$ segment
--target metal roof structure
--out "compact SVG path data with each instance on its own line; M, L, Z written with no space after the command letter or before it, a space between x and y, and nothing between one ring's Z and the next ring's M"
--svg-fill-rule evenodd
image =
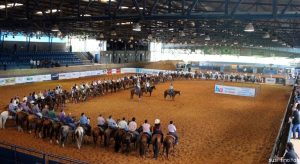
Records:
M300 1L296 0L2 0L0 3L0 27L1 31L22 32L25 34L36 33L40 31L46 34L51 34L65 36L81 36L102 39L128 40L133 38L137 40L159 40L163 42L205 44L240 45L244 46L283 47L300 47L300 33ZM245 28L249 28L252 24L255 32L244 32Z

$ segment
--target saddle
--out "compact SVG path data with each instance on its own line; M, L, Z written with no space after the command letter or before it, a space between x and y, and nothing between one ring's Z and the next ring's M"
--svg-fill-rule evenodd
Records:
M175 136L171 134L168 134L166 135L173 138L173 144L175 144L176 137Z

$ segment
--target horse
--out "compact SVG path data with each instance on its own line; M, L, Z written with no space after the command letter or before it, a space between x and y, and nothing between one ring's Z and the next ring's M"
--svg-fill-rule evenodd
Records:
M152 141L154 156L154 157L156 160L160 151L161 145L161 143L163 139L161 134L154 134L152 137L151 141Z
M166 152L167 158L169 158L170 150L172 149L174 152L175 142L175 137L169 134L165 137L163 144L163 153Z
M60 133L59 131L60 135L60 143L63 148L64 146L65 142L68 138L70 132L71 134L73 131L70 126L66 125L62 125L60 128Z
M99 136L100 138L100 145L103 139L104 133L104 131L103 131L97 126L98 127L94 127L92 130L92 133L93 139L95 146L96 146L98 138Z
M156 87L154 86L149 86L151 87L147 87L145 90L146 95L149 91L150 95L151 96L154 89L156 89Z
M147 152L147 148L149 147L148 140L148 136L149 138L148 134L144 133L142 133L140 139L139 143L140 149L139 148L140 156L145 157L145 156Z
M85 134L85 131L83 127L79 125L76 129L75 132L75 136L77 144L78 149L80 149L82 144L83 138Z
M22 128L24 124L25 120L26 121L28 114L24 112L20 111L16 113L16 123L18 131L19 131L23 132L23 128Z
M50 137L51 133L52 121L49 119L44 119L42 123L42 128L43 138Z
M129 153L131 149L131 143L133 143L136 149L136 143L137 139L134 133L129 131L124 135L123 134L122 142L123 152L126 151L124 152Z
M50 143L52 143L52 138L54 137L56 141L56 143L59 143L58 138L59 140L60 127L61 129L62 123L57 121L52 121L50 132Z
M123 137L126 133L127 132L123 129L117 129L117 131L114 138L115 140L115 147L114 145L115 152L118 152L120 150L122 143L122 139Z
M114 138L115 135L117 130L111 129L112 128L107 128L104 132L104 145L105 147L109 147L110 138Z
M164 92L164 96L165 100L168 94L172 99L173 101L175 97L178 93L180 96L181 92L182 91L178 91L174 90L173 93L174 94L170 94L169 90L165 90Z
M136 93L136 89L131 89L130 94L131 92L131 98L132 100L135 93L138 97L139 95L139 99L141 99L141 97L143 94L143 93L142 89L139 89Z
M13 119L13 116L10 116L8 111L3 111L2 113L1 111L0 118L0 129L5 129L5 126L7 119Z

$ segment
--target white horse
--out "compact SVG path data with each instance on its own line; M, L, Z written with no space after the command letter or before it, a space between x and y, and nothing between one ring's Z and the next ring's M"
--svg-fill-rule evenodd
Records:
M5 129L5 126L7 119L13 119L13 117L11 116L9 116L9 112L7 111L3 111L0 115L0 129Z
M77 144L78 149L82 148L81 147L84 135L84 131L83 127L79 126L78 126L75 131L75 136Z

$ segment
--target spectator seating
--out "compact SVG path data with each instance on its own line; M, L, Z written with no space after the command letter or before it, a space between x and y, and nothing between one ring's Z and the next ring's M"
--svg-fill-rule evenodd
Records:
M29 62L32 61L39 61L40 65L40 67L47 67L56 66L61 65L59 66L64 66L69 65L67 66L76 65L81 65L83 64L81 60L73 53L67 52L54 52L40 51L38 52L17 52L13 53L5 52L0 52L0 65L6 65L7 69L24 68L29 68L33 66L33 64Z

